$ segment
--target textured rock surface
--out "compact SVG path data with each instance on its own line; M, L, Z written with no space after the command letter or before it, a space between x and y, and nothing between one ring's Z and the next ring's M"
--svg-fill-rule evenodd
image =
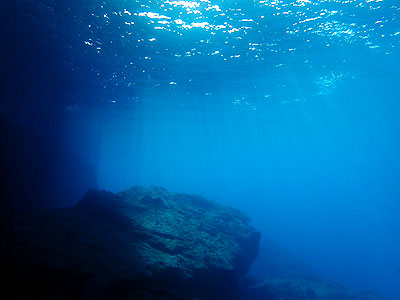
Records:
M248 223L248 218L235 209L219 205L198 196L171 193L162 188L154 187L148 188L137 187L115 194L104 191L90 191L74 208L51 210L45 213L2 219L1 267L3 278L3 294L12 294L14 299L126 299L149 300L332 300L386 300L373 294L351 291L340 286L319 281L312 277L286 270L274 271L271 264L267 264L270 274L262 280L253 280L242 278L257 255L260 235ZM241 288L236 284L241 277ZM267 252L269 256L273 257L273 252Z
M259 282L255 282L251 284L244 290L241 299L244 300L389 300L387 299L372 293L355 291L344 288L342 286L335 284L331 284L317 280L313 278L291 277L282 277L274 276Z
M8 285L19 282L29 282L25 289L19 290L24 296L27 289L34 295L39 294L43 297L68 299L72 298L149 299L234 299L236 292L235 288L238 278L245 274L257 254L260 235L248 223L248 219L238 211L228 207L221 206L197 196L171 193L161 188L146 188L136 187L117 194L101 191L91 191L72 209L54 210L44 214L34 216L14 218L3 223L2 264L8 275Z

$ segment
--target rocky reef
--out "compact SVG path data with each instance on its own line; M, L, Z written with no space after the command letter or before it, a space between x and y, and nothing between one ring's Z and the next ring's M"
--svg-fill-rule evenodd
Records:
M116 194L104 191L92 190L73 208L55 209L1 219L2 242L0 247L3 290L3 294L13 295L12 299L82 299L195 300L384 300L380 296L356 292L310 278L278 274L258 280L250 279L245 276L258 254L260 234L248 224L250 220L237 210L207 200L199 196L173 193L159 187L135 187Z
M4 242L1 248L2 268L7 273L7 287L16 286L11 292L19 297L34 295L43 299L233 299L238 293L236 288L238 279L246 273L257 254L260 234L248 224L249 219L237 210L214 203L198 196L171 193L162 188L154 187L149 188L135 187L117 194L103 191L91 191L72 209L58 209L35 215L15 217L2 222Z
M245 283L245 287L241 292L241 300L387 300L387 299L370 292L362 292L344 288L338 284L324 282L315 278L312 278L304 276L293 276L289 277L285 276L272 276L261 280L250 280Z

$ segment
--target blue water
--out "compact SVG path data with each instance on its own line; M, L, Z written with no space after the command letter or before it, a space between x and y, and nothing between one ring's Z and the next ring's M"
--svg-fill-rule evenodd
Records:
M8 79L2 102L5 110L12 106L23 122L30 123L41 134L62 140L94 167L100 188L116 191L136 185L159 185L173 191L195 193L242 210L248 214L265 239L272 240L326 280L339 282L346 287L373 291L394 299L400 299L400 200L400 106L398 89L400 85L400 4L394 0L297 0L225 1L221 0L181 1L86 1L84 5L74 0L67 4L45 1L27 1L0 4L12 14L9 21L15 28L3 28L2 37L14 43L6 69ZM37 111L57 111L57 118Z

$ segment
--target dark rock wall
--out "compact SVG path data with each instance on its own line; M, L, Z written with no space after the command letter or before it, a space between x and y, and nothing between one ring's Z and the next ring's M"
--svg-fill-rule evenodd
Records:
M0 113L0 180L1 184L0 193L0 215L16 212L29 211L42 208L73 206L85 193L90 188L95 188L97 184L94 169L79 156L61 142L50 139L46 136L41 136L25 124Z
M65 107L68 103L70 94L79 86L74 79L73 68L69 62L72 49L79 53L80 49L71 48L71 29L76 25L65 26L75 18L67 3L49 0L38 1L26 0L5 0L0 2L0 133L0 190L1 212L6 214L10 211L27 211L38 208L74 205L89 188L96 188L96 180L93 168L75 153L74 145L70 145L65 129Z

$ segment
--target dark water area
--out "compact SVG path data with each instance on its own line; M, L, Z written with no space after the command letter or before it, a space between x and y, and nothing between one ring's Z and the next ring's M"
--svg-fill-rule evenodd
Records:
M268 252L288 253L274 259L290 270L292 257L297 269L305 269L322 279L339 283L348 288L371 291L394 300L400 299L400 201L400 109L398 89L400 85L400 5L395 0L278 0L246 1L242 0L160 1L116 0L108 1L2 0L0 4L1 17L0 24L0 90L2 211L33 210L38 208L71 206L77 203L89 187L117 192L135 185L158 185L173 191L200 195L245 212L262 235L260 255L250 272L256 275L268 274L271 267Z

